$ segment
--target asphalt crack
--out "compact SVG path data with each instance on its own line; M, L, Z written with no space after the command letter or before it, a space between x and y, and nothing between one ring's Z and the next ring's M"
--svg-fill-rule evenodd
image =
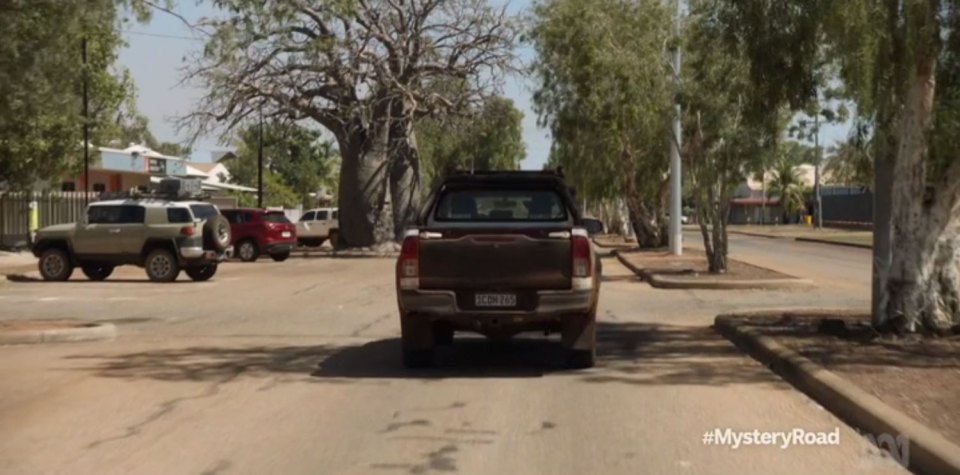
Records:
M158 409L139 422L126 427L123 434L116 436L97 440L87 445L86 449L93 449L105 444L130 438L141 434L144 428L171 413L181 404L185 402L212 397L219 393L220 386L230 382L240 375L245 369L239 368L237 372L225 378L210 385L202 393L192 396L180 397L171 399L160 404Z

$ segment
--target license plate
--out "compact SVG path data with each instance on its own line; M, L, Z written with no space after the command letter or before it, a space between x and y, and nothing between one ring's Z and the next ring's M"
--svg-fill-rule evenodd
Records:
M475 305L478 307L514 307L517 305L516 294L502 294L498 293L496 294L484 293L484 294L475 294Z
M281 234L283 238L289 238L291 235L292 234L288 231L285 231Z

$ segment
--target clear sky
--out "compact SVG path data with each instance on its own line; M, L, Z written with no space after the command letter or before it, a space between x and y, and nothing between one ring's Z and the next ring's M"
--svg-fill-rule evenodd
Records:
M202 91L181 85L182 68L189 54L202 48L203 42L180 20L168 14L157 12L149 24L131 24L124 35L130 46L120 53L119 63L131 71L138 89L138 108L150 121L152 131L160 141L182 142L186 135L177 135L172 119L189 112L196 100L202 96ZM524 169L539 169L546 162L551 142L548 131L537 126L531 102L531 80L518 76L508 77L503 92L524 113L523 134L528 157L523 163ZM214 11L207 5L197 5L192 1L182 1L177 8L180 14L191 21L207 16L214 16ZM195 145L193 159L197 161L210 161L210 151L221 148L215 137L205 137ZM824 144L828 146L846 135L847 126L833 126L824 129ZM521 13L530 7L531 0L512 0L507 9L512 13ZM526 62L532 60L533 52L529 47L519 50L520 59Z

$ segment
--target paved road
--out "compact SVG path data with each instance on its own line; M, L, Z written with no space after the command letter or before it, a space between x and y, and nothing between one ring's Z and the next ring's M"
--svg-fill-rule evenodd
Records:
M865 307L869 307L872 250L821 243L799 242L789 239L759 237L730 233L730 257L757 265L774 269L787 274L814 280L822 289L853 297ZM686 231L684 235L687 246L702 250L702 239L699 232Z
M116 341L0 348L0 473L315 474L491 473L622 474L651 473L903 473L845 425L707 328L716 312L783 305L801 306L812 296L842 305L851 303L835 292L694 292L654 290L637 281L613 259L605 259L606 281L602 290L599 368L581 372L559 370L556 342L533 336L505 345L465 337L441 354L442 369L411 372L401 368L391 260L314 258L252 264L227 264L213 282L160 285L145 283L140 269L122 269L113 282L0 283L0 319L71 316L116 322L122 334ZM743 430L841 430L839 447L705 447L701 435L716 427Z

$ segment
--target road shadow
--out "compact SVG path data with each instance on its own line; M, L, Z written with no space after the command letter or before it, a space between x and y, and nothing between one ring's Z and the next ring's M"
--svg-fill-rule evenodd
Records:
M563 367L564 353L557 338L530 337L501 342L470 336L458 337L453 345L438 348L435 368L412 370L402 366L400 339L395 337L380 339L355 345L312 345L202 346L123 353L72 355L66 358L90 363L79 367L102 377L170 381L225 381L239 376L278 379L270 385L298 381L341 383L369 379L410 379L433 380L449 378L536 378L554 374L577 377L589 383L620 383L640 385L718 385L771 382L773 378L767 370L744 355L733 345L708 328L631 323L604 322L598 325L598 362L596 368L588 370L568 370Z
M153 282L147 278L139 279L124 278L114 279L108 279L100 281L94 281L78 276L65 281L57 281L49 282L44 280L40 277L21 274L7 274L6 279L11 282L23 284L43 284L47 285L56 284L101 284L101 285L134 283L139 284L146 284L163 285L191 283L196 284L192 279L180 277L176 281L170 282Z

